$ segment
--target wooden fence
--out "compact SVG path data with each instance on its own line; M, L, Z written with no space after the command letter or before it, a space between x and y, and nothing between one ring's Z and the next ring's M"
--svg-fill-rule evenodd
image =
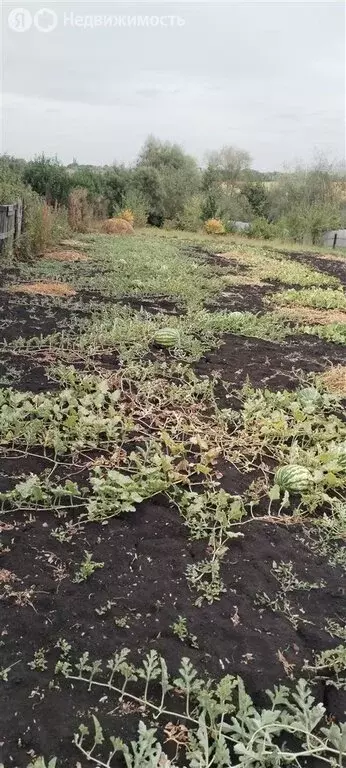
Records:
M22 232L23 226L23 201L17 201L19 202L9 205L0 205L0 251L1 253L6 246L11 250L18 241Z

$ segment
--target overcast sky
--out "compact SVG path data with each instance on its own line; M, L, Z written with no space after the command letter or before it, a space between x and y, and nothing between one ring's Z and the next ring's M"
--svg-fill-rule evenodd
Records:
M180 142L187 151L202 159L205 152L228 143L248 150L253 158L253 166L261 170L279 169L300 159L310 161L316 151L323 152L332 160L345 160L345 2L280 2L212 2L112 2L73 0L69 2L30 2L19 0L5 4L3 23L3 96L2 151L26 158L43 151L68 163L75 157L82 163L132 162L149 132L160 138ZM71 15L84 17L103 16L178 16L185 23L164 20L156 26L76 26ZM40 27L57 26L49 32L37 29L33 22L29 29L21 31L42 7L55 10L56 16L41 14L36 18ZM32 15L19 18L13 10L20 7Z

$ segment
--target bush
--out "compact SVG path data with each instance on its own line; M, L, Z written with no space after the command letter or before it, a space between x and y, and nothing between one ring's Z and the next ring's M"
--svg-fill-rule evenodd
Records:
M208 234L225 234L226 231L223 222L219 219L210 219L205 222L204 226L205 230Z
M55 228L60 214L52 209L40 196L22 182L19 176L11 169L2 168L0 187L0 204L8 205L23 200L23 233L13 249L11 243L7 243L6 250L9 256L13 255L13 250L16 255L23 259L29 259L44 252L45 248L66 232L66 226L60 228L60 232Z
M142 227L146 226L148 217L148 206L142 193L137 190L133 187L131 187L126 194L123 203L123 207L117 215L123 217L124 210L128 209L132 213L133 219L133 225L136 227Z
M134 214L130 208L125 208L118 214L118 218L125 220L133 226L135 217L134 218Z
M53 214L47 203L42 204L44 205L39 205L34 209L30 218L26 232L29 237L31 250L34 256L42 254L50 243L52 238L53 222Z
M66 204L71 186L71 179L67 172L66 168L60 164L56 158L47 158L42 154L26 164L23 174L23 180L25 184L30 185L33 190L51 204Z
M276 233L275 226L266 219L262 217L257 217L251 223L249 233L248 233L250 237L261 239L271 239L276 237Z
M269 199L264 184L260 182L249 182L243 187L242 192L247 199L251 207L252 214L258 219L258 218L266 220L266 216L269 211Z
M52 212L52 220L51 239L53 243L58 243L60 240L68 238L72 235L72 231L69 224L68 217L68 211L66 207L62 206L63 207L59 207Z
M182 212L177 219L177 225L179 229L196 232L202 227L202 200L200 195L193 195L185 204Z

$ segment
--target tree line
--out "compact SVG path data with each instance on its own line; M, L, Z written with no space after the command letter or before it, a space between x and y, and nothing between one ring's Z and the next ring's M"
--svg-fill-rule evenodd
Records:
M14 202L8 198L24 190L26 194L36 195L54 209L67 207L71 196L78 191L95 218L110 218L126 207L132 210L139 225L170 226L197 232L207 219L219 219L227 232L234 230L239 222L249 222L249 235L265 238L285 238L300 242L318 243L323 231L346 226L346 205L343 196L343 177L324 160L319 159L310 168L299 167L290 172L264 174L253 169L250 154L246 151L230 146L208 153L201 169L195 158L185 152L178 144L161 141L150 135L132 166L114 163L110 166L79 165L77 161L65 167L58 159L40 155L29 161L13 158L5 155L0 158L0 202Z

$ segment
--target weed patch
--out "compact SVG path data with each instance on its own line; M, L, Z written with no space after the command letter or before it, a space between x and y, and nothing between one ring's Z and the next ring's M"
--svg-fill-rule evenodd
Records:
M311 288L302 290L290 289L274 295L271 300L273 304L282 305L293 305L307 307L329 309L337 309L342 310L346 309L346 296L342 290L335 290L328 288L324 289L320 288Z

